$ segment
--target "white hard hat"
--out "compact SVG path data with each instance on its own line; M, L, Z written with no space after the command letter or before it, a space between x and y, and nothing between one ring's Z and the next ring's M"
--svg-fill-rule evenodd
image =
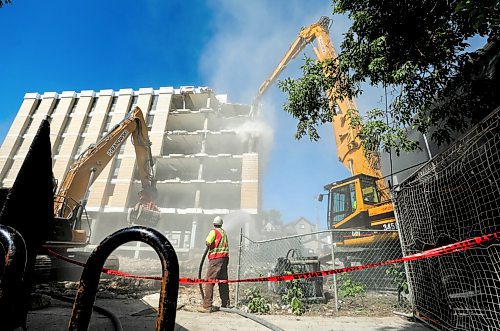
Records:
M214 226L215 225L220 225L220 227L223 223L223 219L220 216L216 216L213 221Z

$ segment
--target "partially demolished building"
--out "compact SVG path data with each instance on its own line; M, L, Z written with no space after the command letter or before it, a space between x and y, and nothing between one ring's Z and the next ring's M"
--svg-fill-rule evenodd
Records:
M42 119L51 116L51 136L54 178L61 180L70 166L86 148L102 137L132 109L136 106L141 108L146 118L153 156L156 161L156 176L159 195L157 202L162 214L158 229L168 237L179 254L201 245L215 215L225 216L235 211L243 211L251 215L258 214L260 195L259 166L259 154L253 137L238 135L238 128L250 120L250 105L228 104L226 95L216 95L210 88L186 86L181 88L163 87L156 90L152 88L111 90L53 93L27 93L15 119L0 149L0 181L2 187L10 187L14 181L28 149ZM134 173L136 159L132 142L128 140L92 186L87 209L92 240L94 244L110 233L127 225L126 216L128 209L136 203L140 185ZM150 248L136 243L121 248L121 253L134 256L149 255Z

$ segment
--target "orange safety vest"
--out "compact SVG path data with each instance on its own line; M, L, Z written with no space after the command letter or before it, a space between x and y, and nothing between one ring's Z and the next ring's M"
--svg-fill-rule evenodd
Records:
M228 257L229 255L229 248L227 236L224 230L221 231L217 229L213 229L212 231L215 231L215 240L210 244L209 249L208 258L209 260L214 259Z

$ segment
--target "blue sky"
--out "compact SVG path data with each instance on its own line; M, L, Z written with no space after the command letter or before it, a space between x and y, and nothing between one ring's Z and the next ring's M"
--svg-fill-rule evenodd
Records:
M160 0L134 1L129 0L113 1L55 1L14 0L12 5L5 5L0 11L0 30L2 34L0 76L0 141L2 143L26 92L52 92L130 88L193 85L210 87L220 94L227 94L230 102L249 104L261 83L276 65L297 35L301 27L315 23L321 15L331 16L331 1L269 0L222 0L164 1ZM303 216L324 228L326 224L326 204L317 203L315 196L323 191L324 184L347 177L349 173L338 161L331 127L327 124L320 129L321 142L311 142L306 138L296 142L294 138L296 122L281 109L286 97L274 85L264 99L263 113L267 124L274 131L267 143L267 164L263 172L262 199L264 210L275 209L281 212L286 223ZM338 45L349 21L343 17L335 17L330 33L334 45ZM303 56L299 57L282 73L282 78L298 75ZM380 96L375 93L357 102L361 108L376 106ZM306 52L313 57L310 46Z
M228 94L230 102L250 103L259 86L278 62L302 27L313 23L322 15L331 15L330 2L325 1L307 5L302 1L157 1L16 1L0 9L0 30L2 34L2 64L0 68L0 97L1 101L0 142L4 139L26 92L53 92L110 89L191 85L212 87L217 93ZM273 128L273 139L268 141L267 165L263 171L262 196L263 209L278 209L287 223L303 216L314 222L318 221L325 227L326 204L317 203L314 196L323 191L324 184L348 175L347 171L337 162L332 132L329 125L321 129L323 139L318 143L293 139L296 122L280 109L285 96L274 86L264 100L264 110L267 124ZM296 75L301 62L299 58L283 73L283 77Z

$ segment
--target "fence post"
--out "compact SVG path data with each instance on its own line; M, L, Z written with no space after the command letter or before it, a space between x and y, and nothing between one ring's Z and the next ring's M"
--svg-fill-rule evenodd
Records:
M332 268L335 269L336 269L335 264L335 249L334 232L331 232L331 237L332 241L331 246ZM334 288L334 292L335 308L337 312L338 310L338 295L337 291L336 274L333 274L332 276Z
M240 278L241 260L242 248L243 232L243 228L240 228L239 248L238 258L237 265L237 280L241 279ZM235 306L238 306L239 300L239 283L240 282L236 283L235 300Z
M409 299L411 308L412 306L412 312L414 316L415 314L415 306L413 288L411 281L408 265L409 262L403 262L404 267L405 271L406 279L408 285ZM407 254L406 253L402 234L400 230L400 223L398 218L397 207L397 202L393 196L391 191L391 196L393 203L394 209L394 213L398 236L401 248L401 250L403 257Z

